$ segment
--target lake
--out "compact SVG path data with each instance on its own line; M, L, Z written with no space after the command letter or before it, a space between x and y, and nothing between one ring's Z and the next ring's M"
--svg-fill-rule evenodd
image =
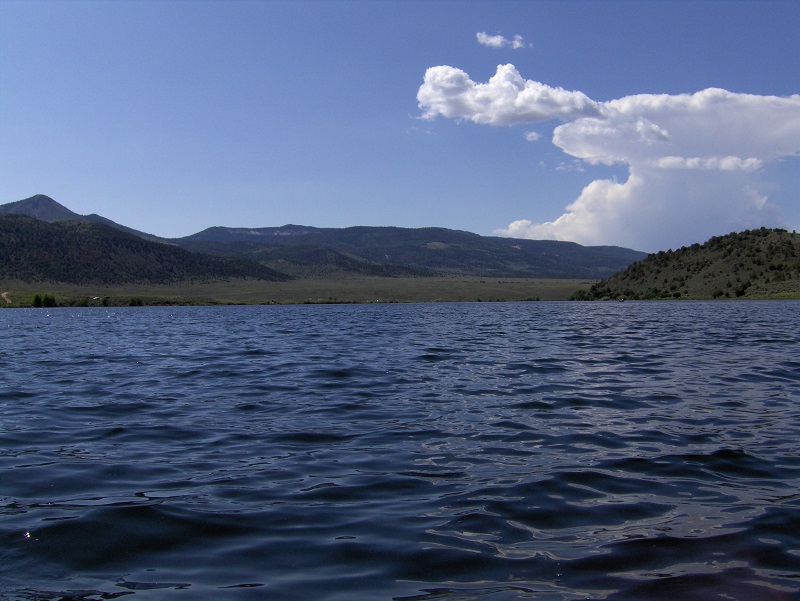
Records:
M800 302L723 302L497 303L49 309L0 309L0 598L7 600L263 600L675 600L788 600L800 597Z

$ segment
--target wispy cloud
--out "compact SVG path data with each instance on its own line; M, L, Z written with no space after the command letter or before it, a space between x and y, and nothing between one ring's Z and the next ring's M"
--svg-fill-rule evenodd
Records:
M513 65L501 65L487 83L474 83L464 71L444 65L428 69L417 97L425 119L441 116L492 125L508 125L558 120L564 122L554 129L552 142L566 153L589 164L626 165L630 173L627 181L595 180L585 187L579 197L565 207L565 212L551 222L536 223L522 218L498 232L517 237L571 240L586 244L622 244L650 251L703 240L710 236L733 230L764 225L781 225L780 211L759 190L757 175L765 164L783 157L800 155L800 95L782 97L741 94L713 88L690 94L635 95L598 103L579 91L569 91L522 78Z
M520 49L528 46L521 35L514 35L510 40L501 35L490 35L484 32L478 32L476 35L477 41L482 45L492 48L500 48L509 47L513 49Z

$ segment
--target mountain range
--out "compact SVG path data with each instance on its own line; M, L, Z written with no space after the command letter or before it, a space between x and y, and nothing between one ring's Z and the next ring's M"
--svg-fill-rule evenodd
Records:
M196 278L252 278L256 279L331 278L361 275L390 277L463 275L492 277L604 279L645 257L646 253L614 246L585 247L571 242L525 240L486 236L443 228L356 227L342 228L320 228L298 225L257 228L212 227L187 237L166 239L126 227L99 215L78 215L46 195L39 195L0 206L0 279L71 281L142 281L165 282Z

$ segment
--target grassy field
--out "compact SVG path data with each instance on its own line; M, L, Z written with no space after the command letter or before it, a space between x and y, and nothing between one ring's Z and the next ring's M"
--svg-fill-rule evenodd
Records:
M92 306L103 305L115 306L137 304L149 305L262 304L404 302L449 302L552 300L565 300L579 288L589 288L594 281L570 279L530 279L457 277L447 278L392 278L361 277L355 278L328 280L305 279L288 282L273 282L246 280L207 282L188 282L170 285L82 286L59 283L44 283L0 282L0 292L6 293L0 301L0 307L31 307L36 294L53 296L58 306L88 305Z

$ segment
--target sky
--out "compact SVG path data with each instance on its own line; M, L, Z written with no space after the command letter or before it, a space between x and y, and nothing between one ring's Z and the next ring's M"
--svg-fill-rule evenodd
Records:
M133 228L165 237L185 236L212 226L271 227L290 223L321 227L376 226L441 227L522 238L570 240L585 245L617 245L652 252L706 241L709 237L761 226L800 229L800 3L795 0L532 0L525 1L301 0L0 0L0 204L44 193L79 214L96 213Z

